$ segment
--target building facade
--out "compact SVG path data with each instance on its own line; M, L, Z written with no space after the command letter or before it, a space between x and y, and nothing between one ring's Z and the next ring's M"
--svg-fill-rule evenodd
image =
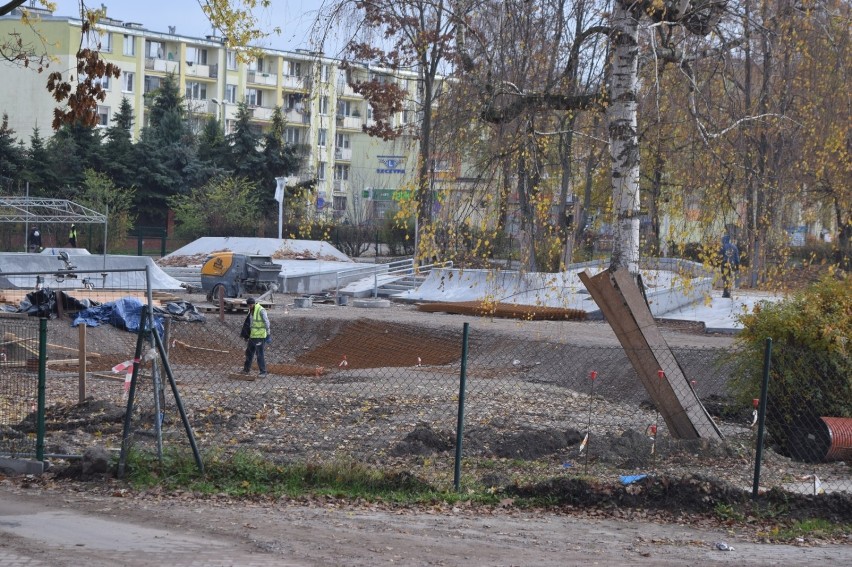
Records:
M367 135L361 128L372 121L372 109L350 86L340 61L306 51L263 50L262 56L246 64L216 36L197 38L146 29L142 24L104 18L87 41L100 47L103 58L121 68L121 77L102 82L107 98L98 106L99 128L107 128L125 96L134 110L134 140L147 121L147 111L155 92L169 73L174 75L184 96L191 127L197 130L212 116L221 121L226 134L234 128L238 103L245 100L253 114L252 122L260 131L269 127L275 107L280 107L286 121L285 142L298 146L305 158L298 177L319 179L313 204L319 216L358 223L381 218L393 207L393 194L411 185L417 169L417 144L414 135L387 142ZM26 143L36 126L44 133L50 130L55 102L46 90L46 74L4 62L0 64L0 111L9 115L9 124ZM80 44L81 24L79 18L56 16L45 10L30 7L28 11L41 17L36 26L43 38L37 38L21 23L18 9L0 19L0 34L7 38L19 33L24 42L46 49L52 60L47 71L60 70L65 76L75 64L75 55ZM410 93L417 93L415 76L392 75L366 65L350 70L356 80L382 79L406 82ZM406 110L394 118L398 125L415 119L414 111Z

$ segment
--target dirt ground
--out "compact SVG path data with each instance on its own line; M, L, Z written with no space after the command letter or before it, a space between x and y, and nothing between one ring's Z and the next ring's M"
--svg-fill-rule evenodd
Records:
M651 482L643 491L629 487L597 500L586 485L554 485L533 487L542 495L549 492L560 505L548 511L522 511L512 504L522 494L507 491L499 506L458 506L396 507L330 499L234 500L229 498L133 491L108 477L86 482L46 476L40 479L0 479L0 534L0 567L6 567L3 557L27 559L49 565L116 564L109 551L120 551L127 534L144 533L131 554L122 556L122 564L225 565L563 565L589 562L595 565L687 565L711 562L741 565L842 565L852 563L852 534L831 541L806 538L789 545L774 544L758 519L752 525L723 522L690 503L707 500L737 509L745 503L725 500L724 487L706 485L699 479L684 482L678 497L665 507L648 506L667 479ZM618 342L605 322L527 321L422 312L412 305L393 304L385 309L315 304L311 309L295 309L290 298L281 298L269 311L275 338L283 342L283 327L302 333L311 320L347 328L347 332L288 345L287 355L269 365L275 380L312 376L316 399L328 404L327 396L337 388L346 393L362 369L421 365L439 367L458 358L458 342L416 329L457 329L470 322L471 332L533 341L563 341L578 345L615 346ZM82 420L64 439L72 449L101 435L120 431L122 416L120 404L100 403L97 407L55 408L55 421ZM502 441L509 457L536 458L537 451L577 444L579 432L559 431L521 432L509 440L472 427L471 439L499 454ZM176 364L194 365L200 356L209 364L234 365L234 356L224 338L175 337L172 354ZM671 346L693 347L728 346L732 337L702 334L694 326L669 324L662 329ZM399 450L407 454L446 449L446 432L425 426L410 430ZM107 520L119 533L91 533L81 545L63 540L64 525L98 525L99 520ZM505 408L526 403L523 392L513 392L510 400L494 395L491 424L505 423ZM308 423L312 408L306 401L302 407L287 407L287 429L301 435L300 410ZM549 404L547 389L533 384L538 393L530 399L542 414L564 412L564 405ZM27 514L37 514L40 535L18 533L9 527ZM345 352L348 380L325 378L325 373L339 370ZM125 356L104 355L94 363L106 370ZM236 396L229 396L218 414L238 413ZM612 438L612 446L648 442L642 434L633 439ZM850 517L849 503L838 503L840 517ZM409 359L375 353L412 353ZM734 551L718 550L717 542L727 542ZM383 348L362 348L377 343ZM713 458L732 457L723 452ZM203 297L189 299L203 304Z
M503 566L624 565L693 565L724 564L742 566L840 566L852 563L852 541L831 544L805 539L789 544L772 544L723 525L708 525L702 519L683 514L663 523L640 512L600 513L594 510L518 511L509 502L493 507L435 505L421 508L402 508L328 499L302 500L232 500L225 497L196 498L189 494L133 493L118 485L103 484L98 490L3 480L0 489L0 567L48 565L58 567L86 564L95 567L119 564L131 566L168 565L312 566L341 565L360 567L379 565L433 566L438 565ZM726 544L732 550L720 550L718 544Z

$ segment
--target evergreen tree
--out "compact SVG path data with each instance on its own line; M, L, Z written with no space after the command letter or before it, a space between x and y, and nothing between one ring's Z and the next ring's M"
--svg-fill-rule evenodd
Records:
M211 166L218 167L226 163L228 149L222 129L222 125L220 121L211 117L205 123L198 140L198 145L197 158L201 161Z
M228 167L235 177L243 177L257 183L261 180L263 167L263 157L259 150L260 138L250 121L252 116L250 109L244 102L239 102L234 131L228 138L229 146L229 156Z
M39 127L35 127L31 136L28 150L26 150L23 176L24 180L30 183L30 195L47 196L56 188L56 177L52 169L49 165L51 161L50 156L44 140L40 135Z
M113 124L106 130L106 142L103 149L104 167L114 184L119 187L130 187L134 185L133 169L134 151L131 132L133 124L133 110L128 99L123 97L118 110L112 118Z
M139 142L134 146L134 175L137 188L135 204L139 215L139 223L145 225L165 225L168 208L167 201L170 197L187 191L190 183L206 177L199 172L196 156L195 140L185 121L186 114L183 97L179 92L177 83L173 75L168 75L154 95L150 113L150 123L141 133Z
M82 153L77 142L67 129L62 128L51 137L47 144L48 161L46 167L52 174L55 180L53 186L45 188L50 196L61 198L74 198L84 179L83 173L86 168L82 157Z
M274 190L276 186L276 177L286 176L298 170L298 158L293 146L284 143L284 138L286 122L279 106L273 111L271 128L263 135L263 148L262 152L263 162L262 174L259 179L259 185L265 210L276 210L276 203L274 199Z
M17 179L23 167L24 157L15 137L15 131L8 124L8 115L4 113L2 119L2 124L0 124L0 175L3 179L4 183Z

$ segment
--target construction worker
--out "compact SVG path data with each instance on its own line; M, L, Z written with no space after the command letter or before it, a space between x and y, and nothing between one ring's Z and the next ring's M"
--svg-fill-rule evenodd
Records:
M29 244L28 248L30 253L36 253L41 251L42 247L42 241L40 232L37 226L33 226L30 233L29 238Z
M72 248L77 248L77 232L75 224L72 223L70 229L68 242Z
M253 358L256 352L260 377L267 377L267 371L264 353L264 346L271 342L270 324L266 310L260 304L256 303L255 298L249 297L246 301L249 311L248 316L251 321L250 337L247 339L247 343L243 373L247 375L250 371Z

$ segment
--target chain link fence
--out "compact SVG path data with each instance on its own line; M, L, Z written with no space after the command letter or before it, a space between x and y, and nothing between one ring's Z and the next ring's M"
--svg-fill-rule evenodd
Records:
M494 332L471 322L466 360L462 360L463 328L399 323L363 318L349 320L302 318L271 307L272 343L266 346L267 377L242 374L245 343L239 336L245 313L198 316L165 316L162 336L165 360L143 335L128 443L139 451L190 451L187 422L202 459L250 454L278 464L357 464L387 471L406 471L445 489L453 485L460 401L463 397L461 485L495 487L564 475L623 481L643 475L696 473L751 491L754 481L760 380L754 378L754 356L739 351L702 348L679 348L653 353L660 366L641 379L630 362L648 353L628 353L619 347L580 346L565 340L543 340L523 331L536 323L520 323L517 332ZM849 432L830 419L851 416L848 366L821 367L820 357L777 347L772 361L760 489L778 488L799 493L848 492L852 487ZM49 321L45 454L57 456L79 454L92 444L119 451L138 334L106 325L79 330L65 317ZM3 421L3 443L14 435L32 436L36 419L31 413ZM801 376L808 368L808 389L782 388L787 376ZM816 399L831 394L840 403L820 407ZM11 391L4 367L0 392ZM698 424L692 435L683 435L684 423ZM461 397L460 380L463 365L466 384ZM168 373L173 376L179 397L173 394Z

